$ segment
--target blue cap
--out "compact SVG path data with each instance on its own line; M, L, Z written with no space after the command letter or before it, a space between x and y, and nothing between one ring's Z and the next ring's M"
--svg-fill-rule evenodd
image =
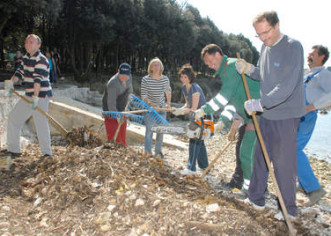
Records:
M131 74L131 66L127 63L122 63L119 67L119 74L124 74L130 76Z

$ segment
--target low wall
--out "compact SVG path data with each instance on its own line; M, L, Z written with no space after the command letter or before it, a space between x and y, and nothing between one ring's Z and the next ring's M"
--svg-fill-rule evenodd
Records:
M59 123L66 129L69 131L75 128L81 127L86 125L89 129L95 133L99 134L101 139L107 141L104 123L104 119L98 114L91 112L59 102L51 101L49 108L49 114ZM130 123L132 124L128 124L127 131L127 141L129 145L131 145L139 143L144 144L144 138L145 130L144 126L138 125ZM164 135L164 145L172 146L178 148L188 148L187 143L174 139L174 137L170 135ZM60 134L60 131L56 129L56 127L50 124L51 134Z

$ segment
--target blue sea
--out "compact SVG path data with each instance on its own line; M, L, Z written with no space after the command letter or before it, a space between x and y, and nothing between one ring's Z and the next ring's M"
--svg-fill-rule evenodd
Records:
M331 111L329 111L328 114L318 114L318 117L316 125L312 136L305 150L309 155L318 159L322 159L327 161L331 164Z

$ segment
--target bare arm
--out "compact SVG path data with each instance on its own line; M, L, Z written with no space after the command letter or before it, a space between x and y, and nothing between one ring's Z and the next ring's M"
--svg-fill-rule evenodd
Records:
M166 108L170 108L171 100L171 98L172 94L170 93L166 93L166 97L167 103L166 104Z

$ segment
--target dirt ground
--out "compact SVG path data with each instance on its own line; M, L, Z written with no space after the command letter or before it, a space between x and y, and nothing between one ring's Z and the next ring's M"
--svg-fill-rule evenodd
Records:
M262 212L255 211L252 207L246 205L232 192L227 191L221 187L230 179L234 169L234 145L231 145L218 161L207 178L180 176L179 171L185 167L188 156L187 150L164 147L165 160L143 156L143 146L137 144L128 148L124 148L113 144L103 144L91 134L89 140L80 140L73 135L74 145L70 145L59 137L52 137L53 158L40 158L39 146L33 143L25 149L22 156L15 159L10 171L0 171L0 235L146 235L288 235L288 229L285 223L274 219L273 215L278 211L272 183L269 183L269 193L267 197L267 209ZM303 207L308 199L304 194L298 192L297 197L299 216L291 223L299 235L330 235L331 214L330 193L325 197L315 207ZM325 189L330 192L330 164L323 161L312 160L314 169ZM210 161L226 146L227 140L214 138L206 141ZM78 138L80 131L76 130Z

